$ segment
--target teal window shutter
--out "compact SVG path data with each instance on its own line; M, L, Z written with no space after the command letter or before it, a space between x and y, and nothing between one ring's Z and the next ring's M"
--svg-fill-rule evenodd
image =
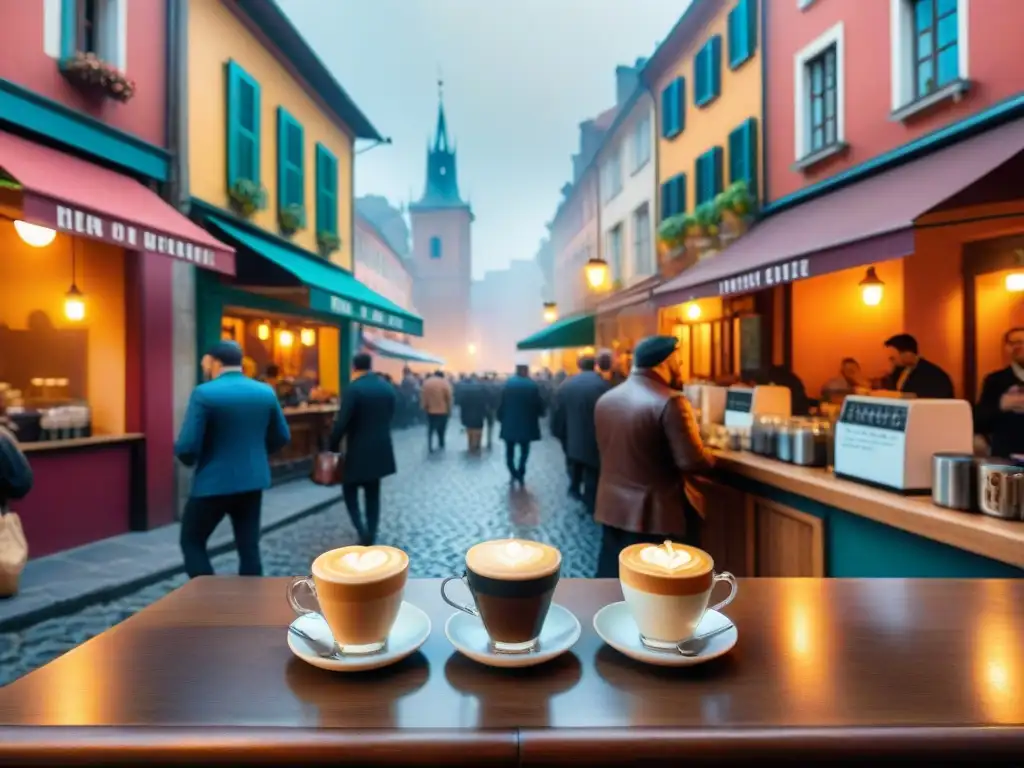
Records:
M673 215L672 185L672 181L670 180L661 184L661 221L669 218Z
M758 0L739 0L736 6L730 13L728 19L728 34L729 64L730 68L735 70L752 57L756 49L757 33L757 8Z
M678 174L673 179L674 188L675 214L685 213L687 209L687 178L685 174Z
M61 0L61 44L60 48L62 61L74 56L78 48L78 0Z
M317 231L338 235L338 183L337 160L333 153L321 144L317 142L316 149L316 223Z
M673 138L682 132L685 127L685 79L679 76L671 82L662 92L662 136L669 139Z
M686 174L676 174L661 185L661 220L686 212Z
M227 184L229 189L238 181L243 179L260 183L260 85L234 61L228 61L227 68Z
M724 155L722 147L715 147L710 151L711 157L711 177L710 181L711 189L711 197L712 199L724 190Z
M697 158L696 164L697 184L697 205L701 205L714 199L714 197L722 191L723 183L723 152L721 147L715 147Z
M710 38L696 55L694 64L695 70L695 105L700 107L709 104L721 93L721 35L715 35Z
M729 158L728 162L729 170L729 182L746 181L751 194L757 197L758 193L758 147L757 124L756 118L750 118L729 134Z
M278 200L280 209L293 205L304 206L304 129L283 107L278 107Z

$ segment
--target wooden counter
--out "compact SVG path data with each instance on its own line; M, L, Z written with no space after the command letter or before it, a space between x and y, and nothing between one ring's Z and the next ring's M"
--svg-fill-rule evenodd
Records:
M740 500L728 496L746 490L749 496L758 497L756 484L783 492L767 499L757 499L754 505L774 506L779 515L788 516L793 525L802 524L806 530L804 536L827 538L827 509L834 509L918 537L1021 569L1024 565L1024 522L1001 520L977 514L944 509L932 503L930 496L906 496L839 479L824 469L801 467L749 453L717 450L715 454L718 478L739 477L754 484L738 484L739 490L728 485L716 502L712 492L710 515L714 514L714 505L735 506ZM786 506L785 494L797 496L825 509L812 509L806 504ZM756 509L745 513L747 525L756 525L751 518L760 515ZM818 574L813 564L805 575L825 575L825 563ZM821 541L821 550L829 549L828 541Z
M313 405L302 407L288 407L283 410L291 432L291 441L285 448L271 457L271 466L272 476L275 482L282 482L301 477L308 477L312 470L313 461L317 453L325 449L339 405L333 405Z
M119 444L140 441L144 439L144 435L137 433L127 433L115 435L96 435L89 437L60 440L53 440L23 443L19 443L19 448L26 454L30 454L54 451L62 451Z
M572 651L543 666L521 671L487 669L456 654L442 631L452 609L441 603L438 580L410 580L405 598L428 612L434 629L420 652L392 668L359 675L328 674L290 656L285 631L293 616L284 599L286 579L206 577L197 579L59 659L0 690L0 764L235 765L486 766L745 766L766 756L797 765L860 765L895 757L930 764L1019 765L1024 749L1024 610L1024 581L741 579L738 597L727 611L739 628L739 642L731 655L692 670L643 667L604 645L591 626L595 611L622 596L615 580L563 580L555 598L579 617L583 634Z

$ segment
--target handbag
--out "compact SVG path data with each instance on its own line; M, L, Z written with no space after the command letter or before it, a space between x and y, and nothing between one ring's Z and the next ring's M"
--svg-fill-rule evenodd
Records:
M327 486L341 484L344 476L344 458L343 454L326 451L322 451L315 455L312 476L312 481L317 484Z
M19 516L15 513L8 511L4 505L0 510L0 597L10 597L17 594L20 584L20 578L28 559L28 547Z

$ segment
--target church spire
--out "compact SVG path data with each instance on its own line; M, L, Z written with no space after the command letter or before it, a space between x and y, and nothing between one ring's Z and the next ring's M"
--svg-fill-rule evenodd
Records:
M444 80L439 76L437 81L438 93L438 107L436 129L432 140L428 138L427 151L427 175L424 193L416 205L426 208L458 208L469 207L461 198L457 182L456 151L454 143L449 135L444 104Z
M438 114L434 145L434 151L448 151L450 144L447 129L443 98L444 81L440 76L437 82L438 90Z

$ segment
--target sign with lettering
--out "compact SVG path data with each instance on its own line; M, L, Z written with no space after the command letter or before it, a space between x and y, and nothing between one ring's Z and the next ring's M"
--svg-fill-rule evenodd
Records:
M310 288L310 308L353 320L358 323L416 336L422 335L422 321L412 316L407 317L388 312L352 299L347 298L318 289Z
M809 258L800 258L764 267L732 277L723 279L718 282L718 295L725 295L752 292L810 277Z
M228 246L218 249L177 234L162 231L99 213L50 201L44 198L25 195L23 214L27 220L70 234L101 241L132 250L156 253L190 263L198 267L233 275L235 270L234 255ZM189 226L193 225L182 217Z

